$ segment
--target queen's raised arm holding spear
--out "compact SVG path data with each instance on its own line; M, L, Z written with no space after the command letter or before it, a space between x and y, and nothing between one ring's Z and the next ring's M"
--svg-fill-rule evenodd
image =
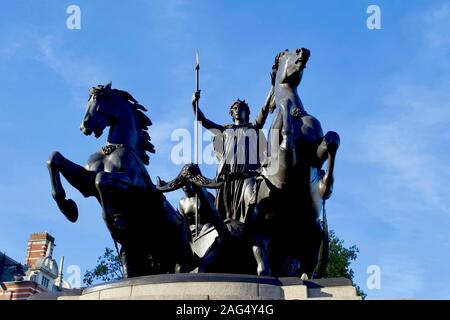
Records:
M238 99L231 103L229 110L233 123L224 125L217 124L206 117L199 107L200 91L198 87L192 98L192 105L197 121L205 128L211 131L214 135L214 150L219 160L217 172L217 178L224 181L223 187L217 191L216 206L224 219L231 219L244 222L252 202L254 191L254 178L249 178L237 180L227 180L227 176L234 173L254 171L260 167L258 146L259 144L259 132L263 127L268 115L274 108L274 90L272 84L265 102L255 120L250 123L250 109L245 100Z

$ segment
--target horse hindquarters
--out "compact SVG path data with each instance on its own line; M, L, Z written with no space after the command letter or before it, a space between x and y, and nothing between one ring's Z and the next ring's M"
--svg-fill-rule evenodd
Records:
M301 246L300 254L301 274L306 273L310 279L313 275L313 274L317 267L319 262L319 258L321 246L324 239L324 235L323 231L321 227L317 221L312 221L305 225L303 237L302 235L299 246Z
M323 231L317 220L317 214L312 205L310 198L291 194L287 195L279 191L269 192L266 181L260 187L268 191L261 190L258 194L258 218L254 226L254 252L258 265L258 272L267 271L266 275L279 276L301 276L304 272L311 278L319 260L320 249L323 239ZM263 193L267 194L261 199Z

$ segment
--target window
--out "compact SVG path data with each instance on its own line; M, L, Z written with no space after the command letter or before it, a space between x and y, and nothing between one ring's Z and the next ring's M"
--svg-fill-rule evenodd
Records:
M49 279L43 276L41 281L41 285L46 288L48 288L49 283Z

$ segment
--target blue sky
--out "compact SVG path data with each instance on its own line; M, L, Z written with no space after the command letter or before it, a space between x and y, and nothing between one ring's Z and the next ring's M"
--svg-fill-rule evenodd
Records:
M50 184L45 162L52 151L57 150L75 162L84 164L88 156L106 141L83 136L79 129L90 86L113 81L113 87L127 90L148 109L154 124L150 132L157 151L148 167L150 175L171 179L181 167L170 163L170 149L177 143L169 139L173 130L179 128L192 129L193 118L190 101L195 85L194 61L197 48L200 54L202 99L200 105L207 116L219 123L229 123L228 106L237 97L248 101L255 117L269 89L269 73L276 53L287 48L308 47L312 53L299 93L308 112L320 120L325 131L332 130L340 132L342 143L337 157L335 192L327 204L329 225L348 246L355 244L361 251L353 267L356 281L371 298L400 298L449 299L450 275L446 268L450 263L450 199L450 147L450 4L445 1L365 1L361 0L333 1L119 1L42 1L20 0L3 2L0 17L0 168L0 249L17 260L24 261L27 237L30 233L48 230L56 239L55 256L65 255L67 265L79 265L83 271L92 267L104 248L114 246L102 220L99 206L94 199L86 199L66 184L68 194L79 204L80 218L76 224L69 223L59 212L50 195ZM366 26L367 8L371 3L381 7L382 30L369 30ZM74 3L81 8L81 30L68 30L66 8ZM366 268L377 264L381 269L381 290L368 290ZM213 177L215 165L201 165L205 174ZM175 204L181 194L175 193L168 197Z

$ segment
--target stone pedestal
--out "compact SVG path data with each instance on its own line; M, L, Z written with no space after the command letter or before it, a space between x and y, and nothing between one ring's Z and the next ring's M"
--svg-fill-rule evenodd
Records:
M350 280L343 278L323 279L303 281L298 278L285 278L263 277L248 275L190 273L192 274L169 274L146 276L102 284L81 290L66 291L58 295L52 294L38 294L31 297L31 299L48 300L319 300L361 300Z

